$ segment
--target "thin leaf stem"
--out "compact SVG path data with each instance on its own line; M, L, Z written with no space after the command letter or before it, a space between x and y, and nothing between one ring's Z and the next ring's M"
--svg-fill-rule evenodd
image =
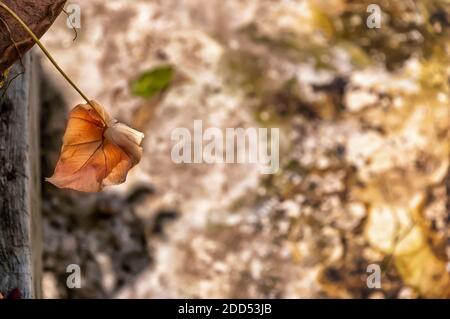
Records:
M55 67L65 79L83 98L89 104L91 104L89 99L78 87L71 79L61 68L35 34L19 16L11 9L7 5L0 1L0 7L7 11L23 28L40 48L46 56Z

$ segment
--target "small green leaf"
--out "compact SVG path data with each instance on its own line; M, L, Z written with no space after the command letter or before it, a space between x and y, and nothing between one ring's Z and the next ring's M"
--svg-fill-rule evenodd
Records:
M131 85L131 90L133 95L142 97L149 98L162 91L166 89L170 84L173 77L174 70L173 70L172 66L163 66L157 67L141 74Z
M3 73L0 73L0 88L2 88L4 84L6 79L7 79L10 68L6 69Z

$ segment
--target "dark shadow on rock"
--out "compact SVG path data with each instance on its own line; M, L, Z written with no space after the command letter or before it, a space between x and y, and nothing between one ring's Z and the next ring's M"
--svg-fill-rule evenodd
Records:
M126 195L107 193L87 194L58 189L43 180L51 175L59 155L68 114L68 108L62 96L47 78L41 78L42 101L41 112L41 140L42 202L44 245L44 254L43 259L44 273L50 274L56 278L58 298L111 298L120 289L137 278L141 272L151 264L151 260L143 222L134 212L133 202L153 194L151 187L142 187ZM81 269L82 288L78 289L69 289L66 284L69 274L66 270L69 264L78 264Z

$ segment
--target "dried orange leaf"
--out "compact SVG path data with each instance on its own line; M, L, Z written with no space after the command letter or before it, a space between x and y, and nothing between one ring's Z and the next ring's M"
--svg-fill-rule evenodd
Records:
M141 144L144 134L112 119L101 105L92 100L89 104L78 105L71 111L63 141L62 151L53 176L45 180L60 188L67 188L84 192L100 192L104 186L116 185L125 182L128 171L140 161L142 153Z

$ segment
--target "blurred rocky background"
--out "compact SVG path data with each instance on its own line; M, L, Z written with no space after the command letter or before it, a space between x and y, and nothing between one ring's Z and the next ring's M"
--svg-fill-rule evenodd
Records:
M59 63L88 95L104 104L118 119L145 132L144 156L125 184L91 195L56 189L44 183L43 205L45 242L43 294L47 298L389 298L450 297L450 243L448 198L450 129L449 77L450 71L450 2L445 0L364 1L338 0L148 0L122 1L81 0L68 2L81 7L81 27L75 35L63 14L43 39ZM257 165L217 164L174 164L170 158L172 129L179 127L191 128L197 118L210 127L280 127L280 171L275 175L260 175ZM50 176L58 156L68 110L82 101L46 60L42 58L43 78L42 136L43 176ZM82 289L66 288L66 266L75 263L82 267ZM375 1L382 10L381 28L369 29L366 24L368 5ZM369 264L379 264L381 271L381 289L367 287Z

